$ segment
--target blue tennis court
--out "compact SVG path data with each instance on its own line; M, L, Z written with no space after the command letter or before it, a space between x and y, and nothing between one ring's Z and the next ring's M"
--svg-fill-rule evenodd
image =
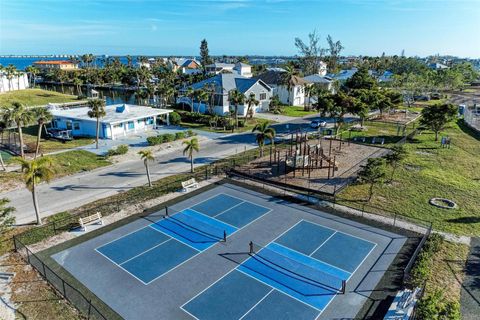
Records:
M225 241L228 237L247 225L270 211L269 209L225 194L219 194L195 205L190 208L184 209L177 212L169 212L176 208L170 208L165 213L164 217L140 229L116 239L97 248L96 251L125 271L146 285L219 242Z
M288 312L294 312L295 319L314 319L324 310L337 294L343 294L351 276L367 257L376 245L375 243L307 221L302 220L264 247L253 244L250 257L235 269L193 298L181 307L188 313L198 319L259 319L279 313L278 319L289 318Z

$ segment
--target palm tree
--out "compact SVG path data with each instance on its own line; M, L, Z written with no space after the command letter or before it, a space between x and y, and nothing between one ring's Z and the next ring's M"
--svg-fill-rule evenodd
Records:
M44 124L49 122L51 121L53 117L50 111L47 109L43 107L38 107L34 109L32 109L32 110L34 118L37 120L38 128L36 147L34 159L35 157L36 159L39 152L41 135Z
M253 117L253 110L251 110L251 108L254 104L256 107L259 103L259 102L255 97L255 93L251 92L245 102L246 104L247 102L247 111L246 116L249 116L250 114L250 119L254 118Z
M197 112L200 112L200 106L203 101L206 105L207 104L209 99L209 95L208 92L202 89L196 91L196 94L199 105L198 104Z
M183 151L183 155L188 154L188 158L190 159L191 163L191 173L194 173L194 167L193 152L199 152L199 143L197 138L193 138L190 140L183 141L183 144L187 145Z
M17 72L17 70L15 66L11 64L10 64L3 70L5 70L6 78L8 79L9 83L9 89L11 92L12 88L12 80L16 74Z
M190 98L191 104L191 112L195 111L194 110L194 106L193 108L194 101L193 101L195 93L194 89L192 87L188 87L186 90L185 95Z
M21 158L24 158L24 152L23 145L24 147L22 127L28 125L32 123L34 119L33 114L30 109L27 108L22 104L18 102L13 102L11 107L6 107L2 116L2 119L5 124L9 126L15 124L18 130L20 143L20 152Z
M152 161L155 159L151 150L142 150L137 153L141 156L141 158L144 162L145 167L149 186L150 187L152 186L151 181L149 169L148 165L148 161Z
M284 68L285 72L283 75L282 80L282 84L287 86L288 95L287 98L287 103L290 104L290 94L291 90L294 85L294 77L297 73L293 66L287 64Z
M76 87L77 91L77 95L80 96L82 96L82 92L81 87L83 84L83 82L76 74L74 80L73 78L73 83Z
M310 98L312 94L315 90L316 89L312 86L307 85L307 86L304 87L304 92L305 96L304 103L304 111L310 111Z
M90 99L88 103L90 109L88 112L88 116L91 118L96 118L96 149L98 149L99 143L99 136L100 118L106 116L105 103L106 102L102 99Z
M243 104L245 100L245 95L236 89L234 89L229 92L229 97L230 103L234 105L234 111L235 123L235 127L238 128L238 108L239 104Z
M263 157L263 149L265 142L266 139L270 140L271 144L271 146L273 146L276 133L275 129L269 126L269 122L265 120L265 122L257 124L253 129L252 132L257 132L256 139L258 146L259 144L260 150L260 157Z
M42 157L32 160L27 160L20 158L15 159L21 166L21 170L23 174L23 178L27 188L31 191L32 195L33 203L35 211L37 223L39 226L41 223L40 214L36 192L36 186L44 181L48 183L52 178L54 174L52 167L52 162L51 158L47 157Z
M33 88L35 84L35 80L36 76L39 72L39 70L37 67L31 66L27 66L25 70L29 75L30 84L30 88L31 86Z

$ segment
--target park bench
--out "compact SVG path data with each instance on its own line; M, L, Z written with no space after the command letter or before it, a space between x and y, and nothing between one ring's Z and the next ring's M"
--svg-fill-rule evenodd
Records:
M86 225L92 223L98 223L101 225L103 225L102 216L100 213L101 212L98 212L94 214L89 216L79 218L79 223L82 231L86 231Z
M187 180L181 183L182 185L183 190L186 192L188 191L188 188L196 188L198 187L198 183L196 182L195 178L193 178L188 180Z

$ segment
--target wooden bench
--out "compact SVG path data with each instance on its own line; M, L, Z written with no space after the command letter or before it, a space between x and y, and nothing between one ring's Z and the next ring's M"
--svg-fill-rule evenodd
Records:
M94 214L86 217L80 217L79 219L79 223L82 231L86 231L86 225L90 223L98 223L101 225L103 225L102 216L100 212L98 212Z
M188 188L196 188L198 187L198 183L196 182L195 178L193 178L188 180L187 180L181 183L182 185L183 190L186 192L188 191Z

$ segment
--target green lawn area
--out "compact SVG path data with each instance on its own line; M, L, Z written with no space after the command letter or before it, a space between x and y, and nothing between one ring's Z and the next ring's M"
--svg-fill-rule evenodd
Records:
M467 235L471 236L480 234L480 171L480 137L475 135L459 121L450 124L441 135L451 137L452 145L450 149L440 148L440 142L435 142L433 132L426 131L416 136L412 142L406 144L408 155L396 172L394 182L376 186L374 195L371 204L377 208L396 212L411 217L432 221L435 229L462 235ZM338 201L361 209L368 194L368 185L351 185L341 192ZM428 202L432 197L439 197L451 199L457 203L459 208L455 210L442 209L431 206Z
M212 128L208 125L203 124L199 123L181 122L180 125L187 128L201 130L210 132L221 133L231 133L231 130L225 130L218 128ZM269 120L257 118L253 118L252 120L247 120L246 125L235 130L235 133L252 131L253 127L258 123L263 123L267 121L269 121L270 124L274 124L276 122Z
M365 137L365 144L371 144L373 136L377 138L376 145L379 145L381 138L385 139L384 146L391 146L403 138L403 125L399 129L395 123L390 123L375 121L365 121L362 131L348 130L352 125L346 125L342 126L341 131L338 136L343 139L348 140L349 139L353 141L356 136L357 141L362 141L361 139ZM408 126L406 132L408 135L413 129L413 124Z
M301 117L316 114L319 112L315 110L309 111L304 111L304 107L302 106L283 106L282 109L282 115L293 117Z
M53 159L53 169L55 173L54 179L80 172L92 170L101 167L107 166L112 163L108 161L105 158L84 150L73 150L49 156ZM9 172L0 174L0 184L7 190L9 184L16 184L23 178L19 172Z
M21 90L8 92L0 94L0 106L8 106L16 101L28 106L45 105L49 103L60 103L78 101L77 96L68 95L56 92L39 89L27 89Z

